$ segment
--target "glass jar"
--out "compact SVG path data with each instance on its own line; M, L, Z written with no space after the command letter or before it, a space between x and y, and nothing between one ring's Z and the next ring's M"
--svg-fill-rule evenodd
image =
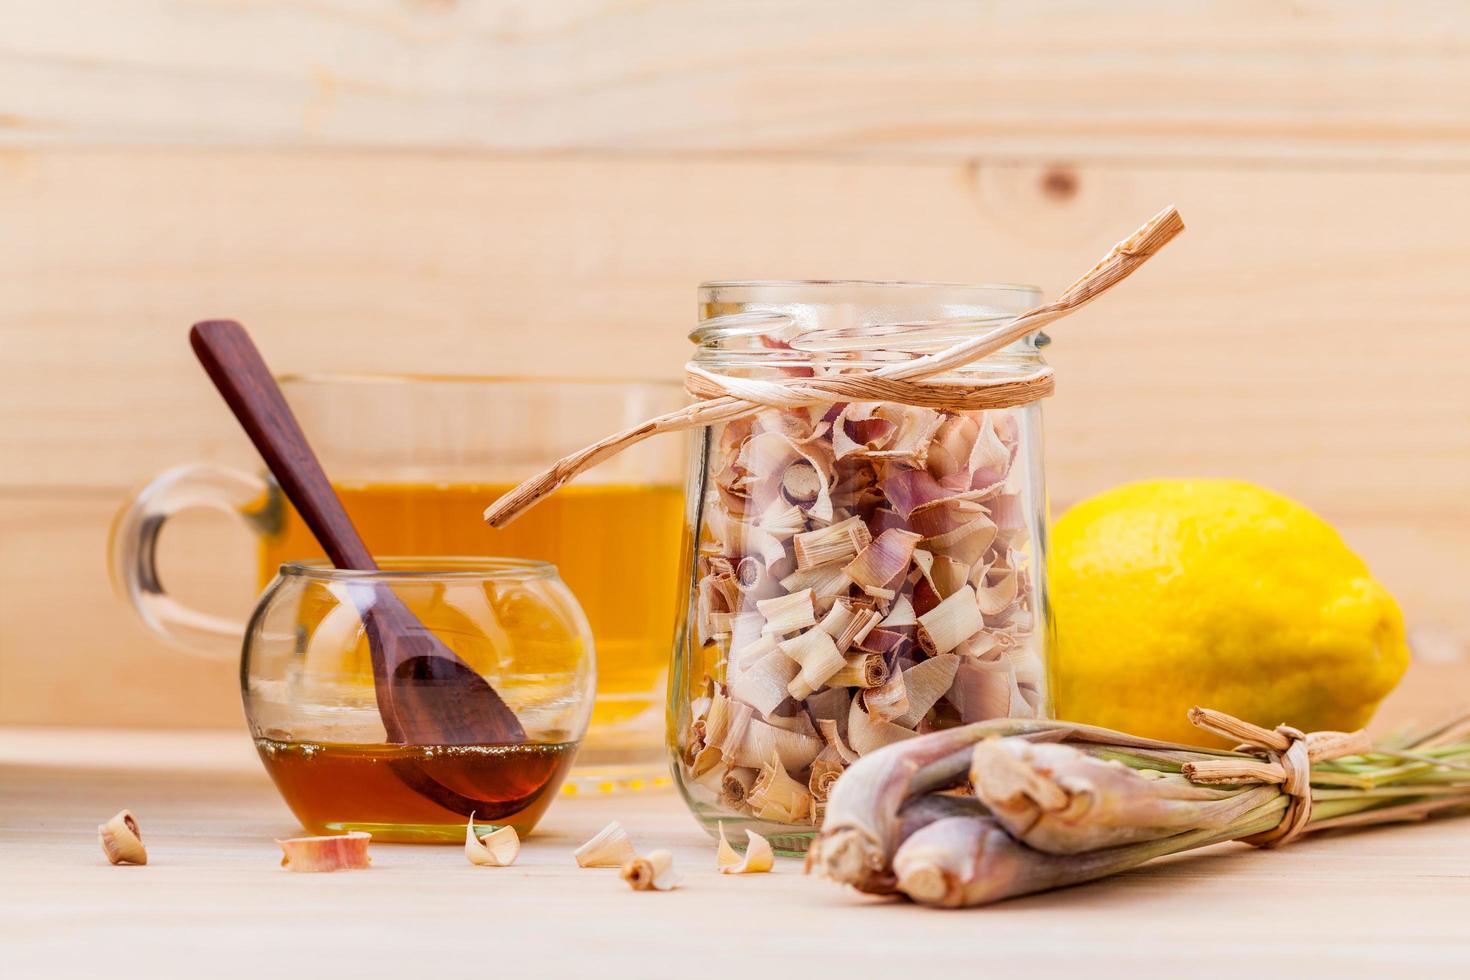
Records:
M1047 716L1046 510L1039 401L990 396L945 409L889 402L837 402L790 409L771 408L705 429L693 452L688 485L687 578L670 684L670 745L676 779L690 808L712 834L719 822L758 831L785 852L802 852L819 824L830 787L845 766L863 754L921 732L995 717ZM730 378L767 379L852 373L938 351L1003 324L1041 301L1034 287L872 282L723 282L703 285L692 367ZM930 382L1050 380L1034 335Z
M378 572L344 571L316 561L285 563L264 593L246 629L240 672L246 717L264 766L302 825L314 835L361 830L387 841L462 841L471 813L484 831L507 824L528 835L559 789L587 727L595 682L593 642L587 619L551 564L530 560L453 558L387 558ZM380 714L363 611L381 589L389 589L425 626L497 692L527 732L525 743L497 745L431 745L390 743ZM403 678L399 683L434 683L433 679Z

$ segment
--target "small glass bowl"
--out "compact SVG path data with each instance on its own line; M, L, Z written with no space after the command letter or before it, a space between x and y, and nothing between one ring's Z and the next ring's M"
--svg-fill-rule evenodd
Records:
M462 841L471 812L485 829L509 825L528 835L559 789L588 725L595 683L594 646L587 618L553 565L524 559L414 557L381 559L379 572L343 571L318 561L284 563L258 603L245 635L240 675L245 713L263 763L296 817L313 835L365 830L379 840L407 842ZM449 648L493 687L524 726L528 740L518 745L429 745L390 743L379 712L367 635L349 587L360 597L364 583L387 587Z

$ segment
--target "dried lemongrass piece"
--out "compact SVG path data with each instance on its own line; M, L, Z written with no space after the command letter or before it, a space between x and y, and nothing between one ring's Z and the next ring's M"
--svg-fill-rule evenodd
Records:
M777 587L778 583L772 578L765 563L754 557L748 556L741 559L736 567L735 576L737 588L748 597L754 596L760 598L769 597Z
M888 613L878 624L879 629L891 630L899 628L916 626L918 621L910 599L906 594L900 593L895 599Z
M899 428L892 420L874 416L880 402L854 402L845 406L833 421L832 430L832 443L836 458L840 460L852 455L866 455L878 449L888 441Z
M763 528L757 526L741 525L744 536L741 542L741 551L746 556L757 555L767 566L785 558L786 548L782 539Z
M727 759L737 766L759 767L774 753L789 770L799 771L807 767L822 749L822 739L803 733L784 729L755 717L754 709L739 702L730 702L730 720L720 745Z
M808 588L790 594L757 601L756 606L767 621L761 632L768 634L784 634L793 633L815 625L817 621L812 590Z
M710 702L704 720L704 739L707 744L723 747L734 715L734 709L723 688L715 685L710 694Z
M851 584L847 578L842 563L838 562L823 566L819 566L806 570L799 570L781 580L781 585L789 591L796 589L806 589L812 591L814 609L819 617L829 612L835 602L846 594Z
M1014 683L1010 664L1004 657L999 660L962 660L954 677L954 683L950 687L950 702L960 714L960 720L966 723L1009 717L1014 704Z
M687 763L691 779L697 784L716 796L720 795L724 763L723 754L717 746L705 746L695 754L693 759Z
M680 878L674 873L672 853L667 850L661 849L649 852L646 856L635 856L622 865L621 876L635 891L646 891L650 890L667 891L677 887Z
M328 872L369 868L371 861L368 851L371 836L368 832L355 831L340 835L307 837L275 841L283 851L281 866L295 872Z
M885 659L881 654L858 651L857 653L846 655L844 659L844 667L827 680L832 688L856 687L865 689L882 687L889 679L889 669Z
M948 697L965 723L984 721L1001 718L1031 716L1034 712L1022 709L1027 706L1016 680L1014 667L1007 657L992 661L978 661L966 659L959 663Z
M943 601L933 609L919 617L918 638L921 647L931 655L947 653L984 628L984 621L976 602L976 594L973 588L967 584Z
M777 712L764 719L765 722L775 727L814 738L818 737L816 730L808 715L798 707L795 711L789 714L784 714Z
M895 511L907 522L920 506L955 497L953 493L939 484L935 479L922 469L889 469L880 483L883 492Z
M875 611L854 604L852 600L838 599L819 624L820 628L832 636L838 652L845 654L849 647L864 638L877 622L878 616Z
M846 725L846 718L841 722L825 719L818 720L817 726L827 744L836 751L843 762L849 765L856 761L859 757L858 753L847 746L844 741Z
M914 599L918 599L919 586L927 584L935 600L946 600L966 585L971 575L971 568L944 555L936 555L923 548L915 548L913 562L921 581L916 584Z
M909 709L908 695L903 673L895 670L881 687L865 690L862 695L864 705L870 717L882 721L892 721L904 715Z
M890 719L896 725L906 728L916 728L934 706L950 690L959 666L959 658L945 653L925 660L901 672L907 695L907 710L900 716Z
M926 539L941 537L952 532L965 529L971 524L982 520L988 523L988 510L984 503L969 498L973 495L966 492L924 503L916 507L908 519L908 529Z
M478 866L504 867L513 864L520 850L520 840L514 828L508 825L497 828L482 836L476 836L474 829L474 814L472 813L466 826L465 854L471 864Z
M699 642L703 644L731 633L735 612L739 608L740 592L735 583L733 574L710 574L700 579L697 592L696 621Z
M735 851L728 841L722 821L719 825L719 843L716 860L717 869L723 874L740 874L770 872L774 865L774 855L770 844L765 838L753 831L747 830L747 849L743 857Z
M805 518L799 506L787 503L783 500L776 500L761 514L756 523L758 528L779 540L784 540L806 529Z
M945 418L935 435L926 459L926 470L944 486L962 489L969 489L972 468L970 462L975 442L979 435L981 424L973 414L957 414Z
M895 658L903 654L910 641L903 633L888 629L875 628L864 638L860 645L860 650L865 653L887 654Z
M800 672L788 683L787 690L790 696L798 700L803 700L822 687L830 677L842 669L846 663L831 634L820 628L812 628L780 644L780 652L800 665Z
M836 721L845 726L851 695L843 686L832 684L826 689L816 693L806 699L804 706L808 715L815 724L824 719Z
M802 670L802 665L787 653L783 652L786 644L781 644L782 649L774 650L730 679L729 688L731 696L753 707L764 716L770 716L788 696L788 686L793 684Z
M1020 492L1000 493L986 502L992 519L999 529L997 542L1007 547L1018 546L1026 532L1026 507Z
M808 788L815 802L823 802L827 800L832 787L846 768L836 746L829 746L812 764L808 782Z
M883 531L857 554L844 568L847 578L869 595L880 595L886 599L893 593L885 587L908 568L920 536L914 533L896 528L890 528Z
M697 776L691 771L687 784L693 793L696 788L704 793L694 793L702 799L719 799L723 794L723 779L725 779L725 767L721 764L708 768Z
M850 600L845 602L834 602L833 606L819 620L818 627L832 637L835 641L851 623L856 616L858 610L850 604Z
M782 471L779 484L781 499L816 518L823 519L822 515L831 510L830 498L822 500L827 493L824 476L810 459L795 460Z
M799 447L785 432L766 431L753 435L742 444L735 464L753 477L758 485L757 495L763 508L778 497L798 507L817 520L830 521L834 518L830 494L831 475L829 461L810 451L808 446ZM784 413L779 413L783 424L791 419Z
M596 868L621 867L636 857L636 852L626 832L618 820L613 820L595 835L577 848L574 852L574 858L578 866L584 868Z
M950 531L923 539L922 546L935 556L943 556L968 569L979 563L997 537L997 526L987 517L982 515Z
M957 645L952 652L969 660L978 661L991 661L1003 655L1000 642L995 632L989 631L982 631Z
M733 810L738 810L744 806L758 774L758 769L751 767L731 767L723 775L721 780L720 797L722 804Z
M867 458L901 460L922 467L926 462L931 439L942 424L945 416L934 409L884 402L874 411L874 415L894 423L898 430L887 440L884 449L863 452Z
M888 745L914 737L917 733L881 719L870 716L865 704L866 692L854 698L850 710L847 731L848 745L861 757Z
M136 820L129 810L122 809L104 824L98 826L99 840L109 863L113 865L126 864L147 865L147 855Z
M1000 483L1006 479L1010 472L1015 452L1014 448L1006 444L996 429L996 418L1014 422L1009 416L995 412L985 412L979 434L975 442L968 461L971 476L970 483L973 488L979 488Z
M747 797L747 804L754 815L760 818L787 823L805 822L811 812L812 797L806 786L793 779L778 758L772 757L761 768Z
M984 575L984 581L976 587L978 609L984 616L997 616L1007 609L1017 598L1019 585L1017 571L1013 568L993 568Z
M860 517L854 516L823 528L797 534L791 539L798 570L804 570L837 562L846 562L852 559L871 542L871 535Z
M769 654L777 650L780 640L779 634L757 632L756 636L745 642L738 642L744 635L738 630L732 637L730 663L735 670L745 670L752 666ZM757 614L754 618L758 621L755 628L758 632L764 625L764 619ZM743 627L743 623L738 623L737 627Z

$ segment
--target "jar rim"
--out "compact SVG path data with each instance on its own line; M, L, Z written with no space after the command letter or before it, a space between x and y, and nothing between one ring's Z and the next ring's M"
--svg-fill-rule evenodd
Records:
M1041 288L1022 284L984 283L954 283L898 280L814 279L810 280L727 280L703 282L698 290L702 317L688 337L701 350L764 335L801 347L792 339L812 329L790 312L799 308L850 307L885 309L891 318L880 329L895 340L902 334L931 341L945 331L997 325L1011 320L1042 302ZM832 334L831 328L815 327L815 334ZM895 310L913 311L911 320ZM872 331L876 325L863 327L861 331ZM955 332L956 341L965 335Z
M281 577L299 577L327 581L400 581L471 580L523 581L559 578L557 565L540 560L506 557L443 556L388 556L375 559L381 567L377 570L339 569L324 559L287 561L278 566Z
M766 288L848 287L938 288L983 291L1012 291L1041 294L1041 288L1032 284L997 282L970 283L947 281L863 279L732 279L728 280L709 280L701 282L698 288L702 292L715 289L755 287Z

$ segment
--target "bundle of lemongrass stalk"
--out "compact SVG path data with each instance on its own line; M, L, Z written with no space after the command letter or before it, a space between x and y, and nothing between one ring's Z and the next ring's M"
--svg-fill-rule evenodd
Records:
M1195 708L1190 717L1197 726L1244 743L1232 752L1138 738L1119 732L1062 722L1007 720L984 722L903 741L862 758L836 782L820 834L809 852L808 870L872 893L902 894L922 904L950 907L973 906L1101 878L1162 856L1238 838L1263 846L1280 846L1303 832L1470 812L1470 714L1426 732L1369 743L1362 733L1302 733L1284 726L1269 731L1216 712Z

